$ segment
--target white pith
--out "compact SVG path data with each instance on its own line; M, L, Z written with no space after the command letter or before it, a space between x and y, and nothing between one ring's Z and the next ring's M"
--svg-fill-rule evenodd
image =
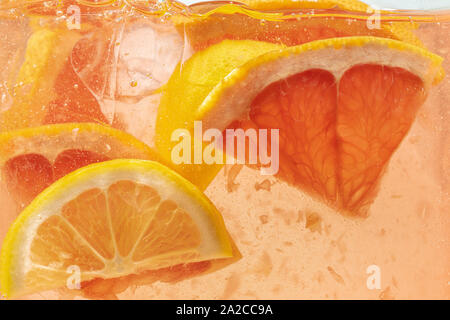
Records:
M308 70L315 69L320 69L330 72L338 83L345 72L355 66L363 64L376 64L386 66L402 68L420 77L423 81L427 90L438 69L432 66L430 59L412 51L407 51L389 47L385 45L376 43L369 43L362 46L347 46L337 49L332 46L315 50L307 50L300 53L290 52L277 56L272 53L266 54L274 56L259 64L252 65L252 61L240 68L235 69L222 80L209 94L205 99L199 109L198 115L203 119L203 125L205 129L214 128L224 130L233 120L247 117L251 102L260 92L270 84Z

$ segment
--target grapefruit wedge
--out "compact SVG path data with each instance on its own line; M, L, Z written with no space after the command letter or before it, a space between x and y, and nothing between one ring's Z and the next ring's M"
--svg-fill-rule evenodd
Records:
M174 281L196 274L213 270L223 264L223 259L233 258L233 248L221 216L209 200L192 184L174 172L157 162L141 160L113 160L99 164L94 164L80 169L59 180L44 191L24 210L11 228L3 244L0 259L0 280L2 293L11 298L30 293L64 287L78 284L88 297L110 297L134 283L146 283L157 280ZM74 271L78 271L80 283L70 281Z
M16 74L11 75L12 90L14 98L11 107L0 113L0 132L8 131L47 124L77 122L86 122L109 123L103 113L97 100L75 71L73 65L81 59L87 60L90 58L81 55L78 43L83 36L76 31L59 28L45 28L37 26L28 40L23 64Z
M381 177L393 153L407 133L432 84L441 78L441 58L419 47L394 40L371 37L343 37L310 42L302 45L275 50L259 56L234 69L219 82L199 104L192 104L187 100L183 107L195 114L192 120L202 120L203 130L214 128L224 130L229 127L280 129L280 169L278 177L321 199L341 212L351 216L366 216L370 205L374 200ZM160 147L167 148L168 133L175 129L167 120L167 116L158 118L157 133ZM160 108L165 115L178 109L176 105L165 105L163 99ZM183 125L192 131L193 121ZM208 77L208 73L201 73L202 78ZM217 172L217 168L211 167L211 171ZM195 71L189 70L191 78ZM208 171L204 165L204 172Z
M94 163L120 158L126 158L158 160L157 154L144 144L130 135L106 126L88 123L71 123L65 124L51 125L0 133L0 201L2 205L2 210L0 214L0 241L2 240L8 228L20 212L41 192L55 181L67 174L81 167Z
M19 129L32 126L41 126L48 111L50 102L56 95L54 88L59 73L67 62L71 51L74 45L81 36L72 30L41 28L34 31L32 35L29 37L23 63L17 73L11 75L11 85L14 98L11 107L0 113L0 132Z

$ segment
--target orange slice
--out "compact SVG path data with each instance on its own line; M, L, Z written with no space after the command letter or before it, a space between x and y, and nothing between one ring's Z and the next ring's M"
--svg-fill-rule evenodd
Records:
M142 160L114 160L99 164L94 164L78 170L59 180L43 192L23 211L10 230L4 242L0 258L0 280L2 293L11 298L30 293L64 287L72 289L78 285L89 295L98 297L100 293L112 295L123 290L125 277L128 285L133 279L147 282L152 279L171 281L214 268L214 262L233 257L233 249L221 215L206 197L188 181L159 163ZM74 270L80 273L78 281L70 282ZM111 280L120 278L117 288L112 289Z
M405 136L414 120L416 112L423 102L432 83L439 80L441 58L418 47L394 40L371 37L348 37L315 41L299 46L275 50L259 56L236 68L223 78L199 105L184 102L183 107L196 114L184 127L192 130L194 120L203 120L203 131L213 127L222 130L231 127L280 129L280 168L279 177L318 197L345 214L353 216L365 216L377 193L377 188L391 156ZM157 146L171 149L164 131L171 132L171 124L159 117L159 125ZM176 105L167 106L162 103L160 107L166 115L170 110L178 110ZM209 169L204 164L204 172L217 172L216 168ZM193 70L189 70L191 83L195 83ZM175 114L171 121L176 125L180 126ZM205 78L209 75L204 72L197 77Z
M0 134L0 197L2 205L2 211L0 215L0 242L3 238L7 229L19 213L26 206L42 191L58 179L70 172L88 164L119 158L131 158L156 160L160 158L146 145L129 135L109 127L86 123L80 124L67 124L51 125L9 132Z

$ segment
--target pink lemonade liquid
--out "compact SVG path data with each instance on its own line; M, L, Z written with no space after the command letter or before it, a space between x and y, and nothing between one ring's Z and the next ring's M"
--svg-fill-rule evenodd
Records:
M381 177L376 195L371 202L366 217L348 217L319 197L280 176L266 176L252 166L238 165L225 165L204 192L222 214L230 235L243 255L238 262L212 273L173 283L156 282L148 285L131 286L116 295L121 299L445 299L450 297L449 281L450 181L450 134L449 130L450 112L447 105L450 98L450 18L447 12L401 12L383 16L383 22L417 23L418 27L413 32L426 49L442 57L446 75L438 85L431 88L424 104L419 108L409 129L392 155ZM386 30L366 27L370 13L345 13L342 19L332 15L343 11L330 9L274 11L285 15L277 23L241 13L207 13L221 5L212 2L186 7L178 3L151 5L136 1L134 9L114 1L104 7L89 7L73 1L57 9L39 2L27 9L5 5L0 12L0 132L17 129L10 117L19 95L26 92L14 89L16 77L25 59L32 34L42 29L65 33L53 41L51 61L63 72L45 74L43 81L51 82L51 96L41 95L33 96L32 100L43 105L27 122L18 122L23 129L48 124L75 122L93 122L106 124L132 135L150 146L154 147L155 123L163 88L179 64L185 63L193 54L227 39L264 41L291 46L322 39L358 35L391 37ZM45 167L31 158L15 169L16 174L36 182L37 193L62 175L90 163L108 160L103 154L86 154L81 145L64 159L63 170L55 164L62 151L46 156L52 177L45 185L42 173ZM7 164L3 161L0 185L0 242L19 212L34 198L17 200L12 195L16 190L5 172ZM80 298L80 294L72 294L65 289L38 293L25 297L32 299ZM191 23L199 15L209 17L203 28ZM76 5L81 11L81 21L74 17L68 5ZM65 38L74 44L67 51L61 50ZM233 25L243 25L239 34ZM175 16L186 21L176 23ZM19 167L31 168L19 173ZM297 19L297 14L311 17ZM50 46L43 38L42 46Z

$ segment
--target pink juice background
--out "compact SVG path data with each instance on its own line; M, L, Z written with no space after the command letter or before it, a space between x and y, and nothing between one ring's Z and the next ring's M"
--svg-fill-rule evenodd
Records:
M450 299L450 293L450 221L448 217L450 210L450 134L449 130L450 114L448 103L450 99L450 15L446 12L418 12L386 16L387 20L401 17L419 24L414 32L428 50L443 57L446 76L439 84L431 89L410 130L391 158L367 218L359 219L344 217L320 201L274 177L262 176L259 171L242 165L226 165L204 192L222 214L230 234L244 257L238 262L214 273L170 284L157 282L147 286L131 287L117 296L121 299L418 299ZM161 94L158 89L167 82L177 64L187 60L195 51L189 41L173 24L167 15L156 16L148 14L162 9L155 5L150 7L137 3L138 8L147 8L147 14L116 4L81 16L81 29L71 31L82 35L78 46L97 46L89 63L73 69L96 98L108 123L135 136L149 145L153 146L156 114ZM20 10L6 6L0 12L0 114L9 108L12 98L8 89L9 74L21 66L28 38L33 33L29 16L20 14ZM51 28L65 23L65 13L43 16L32 22ZM26 297L36 299L73 298L68 292L48 291ZM380 269L381 285L380 289L369 289L367 284L373 265ZM0 240L4 235L14 217L4 216L0 218ZM207 3L191 7L191 14L208 11L219 5ZM8 206L10 199L0 199L0 208ZM175 11L186 9L182 4L176 4ZM83 29L87 21L93 22L89 30ZM103 77L92 77L99 72Z

